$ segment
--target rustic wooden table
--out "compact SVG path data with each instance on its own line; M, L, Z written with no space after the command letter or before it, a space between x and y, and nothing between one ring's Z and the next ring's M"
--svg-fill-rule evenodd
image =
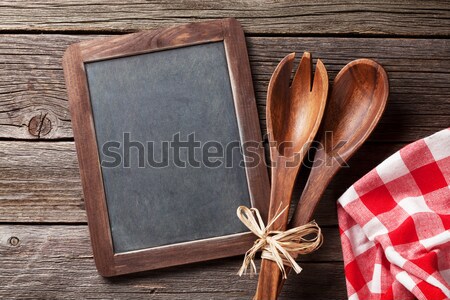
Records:
M265 130L265 93L270 76L278 61L289 52L311 51L315 57L322 58L332 79L345 64L354 59L364 57L375 59L385 67L390 77L391 91L386 112L370 140L331 184L316 215L316 220L324 227L325 243L320 251L302 259L303 272L299 276L291 275L282 294L282 299L346 299L345 282L335 208L336 200L348 186L388 156L407 143L426 136L450 125L450 1L340 1L279 1L237 0L224 3L220 1L136 1L98 0L36 1L0 1L0 299L7 299L241 299L250 299L256 287L256 278L235 276L243 257L238 257L178 267L111 279L104 279L97 274L92 257L61 63L62 54L69 44L103 35L110 35L189 22L233 16L241 22L246 33L262 129Z

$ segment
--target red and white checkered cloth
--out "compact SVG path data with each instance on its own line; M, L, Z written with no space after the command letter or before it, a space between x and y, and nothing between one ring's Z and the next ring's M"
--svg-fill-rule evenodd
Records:
M449 128L407 146L391 156L348 189L338 201L338 214L349 299L354 300L389 299L396 300L421 299L433 300L450 299L450 128Z

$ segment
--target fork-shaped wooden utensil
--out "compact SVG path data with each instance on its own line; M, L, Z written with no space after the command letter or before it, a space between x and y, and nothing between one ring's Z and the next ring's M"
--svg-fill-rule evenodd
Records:
M314 78L312 82L312 61L310 53L305 52L290 86L290 81L295 53L288 54L278 65L271 78L268 88L266 114L272 167L271 171L272 177L271 192L269 212L269 221L280 213L280 208L283 209L289 206L296 177L304 156L308 149L320 125L326 103L328 88L328 79L327 72L322 62L318 59ZM276 300L278 282L281 272L276 263L269 260L263 259L255 299L260 300ZM289 210L285 209L281 215L273 222L269 230L286 230Z

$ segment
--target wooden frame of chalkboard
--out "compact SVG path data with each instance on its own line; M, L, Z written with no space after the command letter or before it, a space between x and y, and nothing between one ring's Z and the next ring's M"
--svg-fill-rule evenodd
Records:
M222 42L225 51L226 61L238 130L242 145L249 141L255 141L261 144L262 139L244 34L238 22L232 18L207 22L195 23L158 30L138 32L126 35L81 42L70 46L64 55L63 62L76 147L95 263L100 274L106 277L207 260L243 254L254 242L254 235L247 231L234 234L134 250L115 253L108 210L108 200L105 193L105 184L100 160L95 120L91 100L86 64L131 57L186 47L217 42ZM265 219L267 215L270 189L267 169L264 162L250 168L246 160L245 171L251 205L259 209ZM264 160L263 147L256 147L251 150Z

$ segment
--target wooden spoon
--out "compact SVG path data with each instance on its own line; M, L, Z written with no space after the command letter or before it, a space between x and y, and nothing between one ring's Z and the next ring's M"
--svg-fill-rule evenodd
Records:
M296 227L305 224L311 220L315 209L325 190L332 178L346 161L354 154L368 137L375 127L384 111L387 101L389 90L388 78L384 69L377 63L368 59L359 59L349 63L339 72L334 81L330 98L324 116L324 121L319 134L320 145L315 155L313 166L306 185L300 198L299 203L289 226ZM279 292L284 282L283 279L279 287Z
M305 52L294 77L291 86L289 86L295 53L288 54L280 63L271 78L268 88L267 101L267 121L272 167L272 180L269 213L269 220L273 219L282 209L289 207L295 180L304 156L317 132L322 118L326 102L328 90L328 78L326 70L322 62L318 59L314 79L312 83L312 62L310 53ZM277 293L278 279L281 273L276 263L269 260L263 259L255 299L262 300L271 300L276 298ZM287 208L272 224L270 230L285 230L287 226L289 210Z

